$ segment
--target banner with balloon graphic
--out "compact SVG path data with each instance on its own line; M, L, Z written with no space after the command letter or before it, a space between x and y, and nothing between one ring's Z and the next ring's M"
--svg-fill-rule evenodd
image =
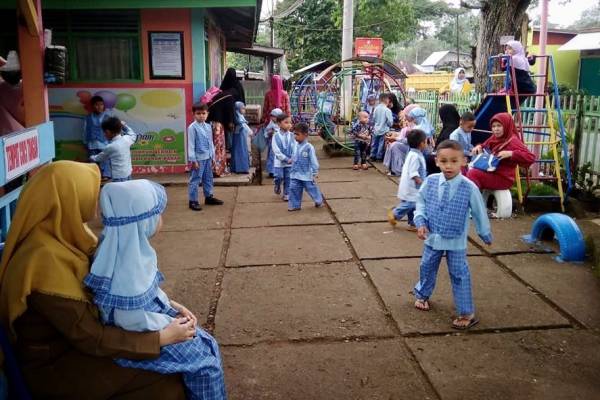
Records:
M81 161L87 161L87 155L82 140L84 132L84 117L92 111L90 101L93 96L102 96L108 113L123 120L138 133L138 141L132 148L132 160L135 170L147 171L152 170L160 171L168 167L179 167L168 171L183 170L186 164L185 147L186 118L185 99L185 90L180 88L68 88L49 88L49 102L50 116L54 123L57 159L65 159Z

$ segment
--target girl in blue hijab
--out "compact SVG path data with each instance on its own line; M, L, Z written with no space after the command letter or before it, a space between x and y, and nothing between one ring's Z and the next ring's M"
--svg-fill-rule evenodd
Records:
M196 317L183 306L169 299L158 285L165 279L158 269L156 253L148 240L159 231L167 201L165 188L148 180L133 180L124 182L106 184L100 193L100 205L104 227L90 272L83 281L94 294L94 302L98 307L102 322L108 325L114 325L130 331L157 331L174 324L187 325L190 331L184 338L166 341L163 346L162 339L159 358L148 360L115 359L119 366L149 370L164 374L182 373L189 399L222 400L226 398L221 359L217 342L207 333L196 326Z
M411 110L407 115L414 121L414 125L413 129L417 129L421 130L426 134L428 147L423 153L426 155L432 152L435 145L434 140L434 135L435 131L428 118L427 113L424 109L420 107L416 107Z
M244 115L245 111L245 104L239 101L235 103L235 129L232 136L231 157L231 163L230 168L232 173L244 174L248 173L250 167L248 145L248 138L251 132L246 119Z

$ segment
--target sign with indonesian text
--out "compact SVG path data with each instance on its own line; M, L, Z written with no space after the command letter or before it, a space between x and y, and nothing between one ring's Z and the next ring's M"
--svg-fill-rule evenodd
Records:
M383 54L383 38L356 38L354 43L355 53L355 57L376 57L381 58Z
M14 135L3 138L5 167L6 175L5 180L9 181L17 177L34 168L40 164L39 143L38 129L32 129Z

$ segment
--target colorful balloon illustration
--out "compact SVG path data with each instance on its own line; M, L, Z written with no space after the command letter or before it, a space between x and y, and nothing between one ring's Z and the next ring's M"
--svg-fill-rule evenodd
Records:
M110 91L106 90L102 90L95 93L93 94L96 96L100 96L104 100L105 108L106 109L113 109L117 102L117 98L116 94Z
M135 107L136 103L136 99L133 95L126 93L121 93L117 95L117 98L115 108L122 111L126 112L131 109Z
M76 93L76 95L79 99L80 102L88 113L92 111L92 106L90 102L92 96L90 92L89 91L81 90Z
M176 106L180 104L182 100L180 94L174 91L166 90L152 90L148 91L141 95L141 100L145 105L156 108L170 108Z
M64 102L62 105L63 110L67 112L72 114L83 115L87 114L87 112L80 100L76 99L72 99Z

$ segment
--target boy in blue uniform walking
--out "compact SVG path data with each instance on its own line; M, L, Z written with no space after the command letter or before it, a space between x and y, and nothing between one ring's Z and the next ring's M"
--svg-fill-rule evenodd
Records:
M99 154L105 149L109 142L104 133L102 128L102 124L106 119L110 117L109 113L105 110L105 106L103 98L99 96L93 96L90 101L92 108L92 112L86 116L84 123L84 135L83 142L87 148L88 156L89 157ZM99 163L102 178L105 180L111 177L109 161L104 161Z
M297 143L292 156L292 162L290 174L291 181L289 191L288 211L296 211L301 209L301 204L304 188L315 202L315 207L323 207L323 197L320 190L315 181L318 174L319 166L314 147L307 141L309 130L308 124L302 123L297 123L294 128L294 136Z
M222 205L223 201L218 199L213 196L213 179L212 166L215 153L211 125L206 122L208 115L208 106L205 104L195 104L192 108L195 121L188 126L188 160L191 164L191 169L190 178L188 186L189 204L189 208L194 211L199 211L203 209L198 202L198 186L202 184L206 205Z
M477 232L485 244L492 245L492 236L487 211L478 188L475 184L461 174L461 170L466 164L462 146L457 141L445 140L437 147L436 164L442 172L428 176L420 189L416 204L415 221L418 237L425 241L420 268L420 278L414 289L416 308L427 312L430 308L429 299L434 290L437 273L442 256L446 256L457 316L453 321L452 327L461 330L468 329L479 322L475 315L471 287L471 280L466 256L467 238L470 215L475 222Z

